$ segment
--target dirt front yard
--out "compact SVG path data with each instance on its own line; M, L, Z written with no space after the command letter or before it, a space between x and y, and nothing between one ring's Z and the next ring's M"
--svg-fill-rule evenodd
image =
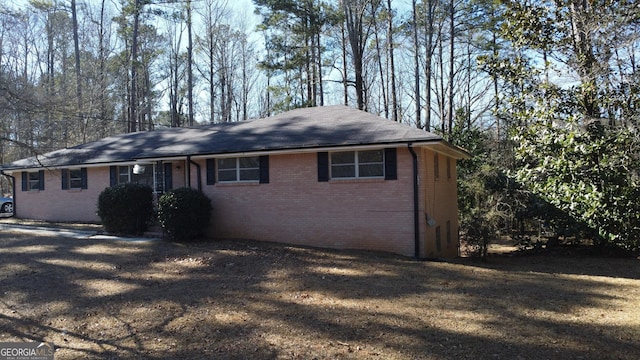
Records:
M55 359L491 359L636 359L640 357L640 261L636 259L578 257L494 256L486 263L461 258L452 262L425 262L377 253L321 250L245 241L210 242L187 246L160 241L145 242L85 239L20 233L0 232L0 341L49 341L57 347Z

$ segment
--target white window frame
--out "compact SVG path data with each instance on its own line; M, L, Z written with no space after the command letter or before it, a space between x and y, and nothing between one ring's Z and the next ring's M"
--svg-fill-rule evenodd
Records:
M135 165L118 165L117 168L117 184L130 183L137 181L135 178L136 174L134 174L133 169ZM152 178L152 184L148 185L155 191L158 179L156 177L156 164L147 163L140 166L146 166L145 173L151 172ZM124 168L128 169L126 175L123 170ZM126 181L120 181L124 179L126 176Z
M69 169L68 170L68 176L67 181L68 189L82 189L82 184L83 180L82 175L82 169L80 168L71 168ZM71 175L75 173L76 177ZM75 180L76 184L73 184Z
M39 191L41 187L40 180L40 173L37 171L33 172L29 172L27 173L28 179L27 183L28 185L27 190L30 191ZM35 179L33 178L35 175Z
M132 166L130 165L121 165L117 166L117 183L119 184L130 183L131 181ZM125 178L126 176L126 181L122 181L124 176ZM123 171L123 169L126 169L126 175Z
M218 182L223 183L256 183L260 181L260 156L249 156L247 157L221 158L216 158L216 177ZM256 166L242 166L241 159L252 159L256 162ZM235 168L227 167L224 168L220 166L222 161L229 161L231 160L235 160ZM220 175L221 172L231 173L233 171L235 176L233 180L227 180L223 179ZM248 178L242 179L243 175L245 177L247 172L255 172L255 177Z
M385 165L386 161L384 149L373 149L371 150L338 151L330 152L329 155L329 160L330 178L335 180L350 179L385 179ZM360 167L366 165L377 165L381 166L381 175L369 176L360 176ZM380 152L383 161L379 162L360 162L360 153L373 152ZM353 153L354 163L333 164L333 154ZM341 166L354 166L354 176L334 176L334 167L338 167Z

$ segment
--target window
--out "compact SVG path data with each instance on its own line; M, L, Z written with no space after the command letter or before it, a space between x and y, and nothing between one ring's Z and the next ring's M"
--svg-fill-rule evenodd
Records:
M446 223L446 236L447 248L450 248L451 246L451 222L449 219Z
M71 189L75 189L82 188L82 179L81 170L79 169L70 169L69 172L69 186L67 186Z
M318 182L327 182L333 179L347 179L368 178L390 180L398 180L397 157L397 148L385 148L379 150L328 152L317 152L317 158Z
M439 253L442 249L441 240L441 227L439 226L437 226L435 230L436 234L436 248Z
M384 169L384 150L368 150L366 151L358 151L336 152L331 153L330 160L331 178L381 178L385 176Z
M224 183L243 182L257 182L261 184L269 184L269 155L263 155L261 156L247 157L225 158L216 159L212 158L206 159L206 185L214 185L216 181Z
M61 169L62 181L62 190L73 189L87 189L87 172L86 168L78 168L74 169Z
M110 180L111 186L126 183L133 183L147 185L155 189L154 185L155 181L155 164L135 164L137 165L112 166L110 170Z
M451 171L452 169L451 158L447 157L446 167L447 173L447 179L451 179Z
M28 189L31 190L39 190L40 188L40 177L38 172L31 172L27 175L29 175Z
M118 184L129 183L131 182L131 175L132 171L130 167L131 166L119 166L117 167L118 171L118 178L117 182Z
M231 158L217 159L217 173L219 182L232 182L255 181L260 181L260 157L240 157L238 158Z
M33 191L44 190L44 169L39 171L29 172L22 172L22 191Z
M434 156L434 178L437 179L439 178L439 160L438 153L435 153Z

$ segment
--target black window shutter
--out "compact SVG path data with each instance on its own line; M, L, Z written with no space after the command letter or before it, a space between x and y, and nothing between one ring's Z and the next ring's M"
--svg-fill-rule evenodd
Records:
M28 191L28 173L26 172L22 172L22 191Z
M385 180L397 180L397 152L396 148L385 148Z
M87 168L81 168L81 188L84 189L88 189L88 183Z
M216 159L206 159L206 183L207 185L211 185L215 184L216 173L215 164Z
M39 186L40 186L39 190L45 190L44 177L44 170L39 170L38 174L39 176Z
M62 190L64 190L68 189L69 170L67 169L63 169L61 170L62 184Z
M259 160L260 174L259 183L269 184L269 155L259 156Z
M173 188L172 181L172 163L165 163L163 164L164 168L164 175L163 173L164 179L164 189L162 190L166 191L170 190Z
M117 185L117 180L118 176L117 169L118 171L117 166L110 166L110 186L114 186Z
M318 181L321 182L325 182L329 181L329 157L328 152L318 152L317 155L318 177Z

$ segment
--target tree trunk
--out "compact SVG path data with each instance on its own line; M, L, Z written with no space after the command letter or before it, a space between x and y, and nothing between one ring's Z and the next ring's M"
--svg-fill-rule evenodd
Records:
M342 2L345 14L345 20L349 42L352 50L352 57L355 74L355 86L357 101L357 107L361 110L366 110L366 98L363 73L363 60L366 43L366 38L364 32L363 18L365 9L365 2L358 0L344 0Z
M396 86L395 67L394 57L393 24L393 14L391 6L391 0L387 0L388 14L388 46L390 66L390 79L392 103L392 119L397 122L399 121L398 114L398 106Z
M106 131L108 122L107 115L107 70L106 66L107 60L107 53L105 43L106 42L105 35L104 18L105 20L105 2L108 0L102 0L101 2L99 26L99 69L99 114L99 118L101 122L100 137L107 137L107 131Z
M73 35L75 59L76 85L76 107L77 120L82 134L82 143L86 142L86 131L84 121L82 114L83 110L82 97L81 78L80 55L78 29L78 25L76 5L76 0L71 0L72 23L73 29Z
M318 77L319 99L319 106L324 106L324 89L323 84L322 57L321 36L319 30L316 34L317 59L318 73Z
M584 111L584 115L589 118L600 118L600 113L597 97L597 93L598 89L596 69L597 60L593 51L593 41L590 32L588 28L589 24L587 17L589 10L589 3L585 0L571 0L570 5L570 11L572 31L572 36L574 51L578 66L578 71L583 87L583 92L581 102Z
M187 54L187 67L188 77L187 81L188 101L188 120L189 126L194 126L193 86L194 88L193 79L193 71L192 67L193 63L193 50L192 27L191 0L186 0L187 22L188 41Z
M344 22L341 27L342 48L343 82L343 87L344 105L348 107L348 93L347 60L347 51L346 44L347 46L347 41L345 33L345 26Z
M448 104L448 133L451 135L455 116L454 113L454 74L455 59L454 55L455 51L455 15L455 5L454 0L450 0L450 25L449 68L449 76L448 97L449 95Z
M414 87L415 98L416 100L415 108L416 128L422 128L421 119L421 113L420 82L420 75L419 52L418 54L419 48L417 23L417 17L416 0L412 0L412 20L413 30L414 54L414 82L415 80Z
M140 10L140 0L135 0L134 17L134 22L132 38L131 65L131 83L130 104L129 123L128 132L137 132L137 110L138 106L137 93L137 74L138 58L137 54L138 48L139 16Z
M376 49L377 59L380 77L380 86L382 93L383 108L384 110L385 118L389 119L389 103L387 94L386 90L384 69L382 62L382 52L380 47L380 43L378 35L379 31L375 13L372 13L371 15L374 26L374 37Z
M426 33L426 44L425 75L426 79L425 83L425 124L424 129L427 131L431 131L431 111L432 91L431 87L432 77L432 71L433 43L433 24L434 20L433 11L433 0L427 0L427 18L425 35Z

